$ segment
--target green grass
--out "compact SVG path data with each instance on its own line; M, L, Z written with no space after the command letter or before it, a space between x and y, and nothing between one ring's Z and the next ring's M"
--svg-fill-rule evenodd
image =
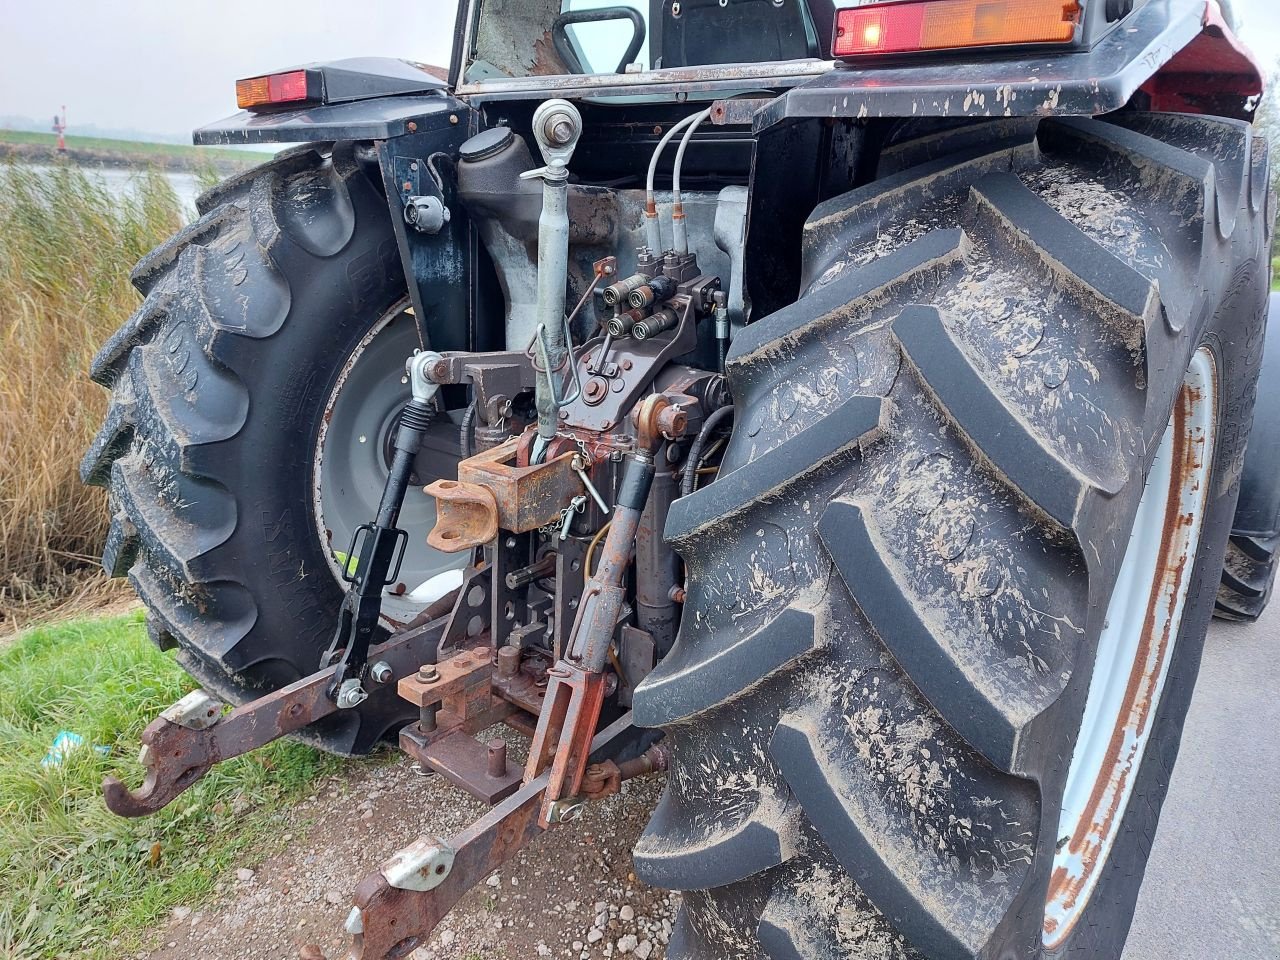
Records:
M202 159L223 159L247 165L261 159L255 155L264 151L236 150L213 147L199 147L192 145L123 140L69 135L65 138L69 150L79 149L97 152L121 154L151 161L169 158L182 158L197 162ZM54 148L57 140L56 134L9 130L0 130L0 143L30 144Z
M136 820L119 819L107 811L100 794L101 777L111 772L133 786L141 782L142 768L136 759L139 733L153 717L194 686L177 665L146 638L141 613L32 630L0 650L0 893L0 956L9 960L61 957L117 957L137 945L139 931L162 918L173 905L199 903L230 866L251 865L278 847L281 818L292 802L314 790L314 781L337 771L340 761L301 745L283 741L221 765L160 813ZM109 757L86 748L73 751L60 765L44 768L40 763L60 730L76 731L89 744L109 746Z

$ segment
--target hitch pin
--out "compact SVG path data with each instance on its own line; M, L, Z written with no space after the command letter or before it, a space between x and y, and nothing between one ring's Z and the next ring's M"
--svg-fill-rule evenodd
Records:
M610 511L600 494L591 482L585 468L583 458L576 454L571 462L571 468L579 477L583 483L586 490L604 515L608 515Z
M564 510L559 537L561 541L567 539L574 515L582 511L587 501L586 496L579 495L572 498L569 506Z

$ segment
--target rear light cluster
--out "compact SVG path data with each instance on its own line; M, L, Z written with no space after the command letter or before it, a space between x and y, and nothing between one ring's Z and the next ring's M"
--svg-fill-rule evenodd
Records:
M237 103L242 110L272 105L322 100L319 72L301 69L238 80L236 84Z
M972 47L1043 43L1071 43L1074 39L1081 12L1079 0L915 0L911 2L882 3L842 9L837 14L832 50L836 58Z

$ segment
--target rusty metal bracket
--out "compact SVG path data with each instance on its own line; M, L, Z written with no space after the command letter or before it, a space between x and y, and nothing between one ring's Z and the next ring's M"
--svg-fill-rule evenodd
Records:
M709 118L713 125L726 125L730 126L741 125L749 126L753 124L755 115L776 98L732 98L715 100L712 104Z
M603 672L587 670L563 659L548 672L548 688L531 747L525 774L527 781L546 780L539 820L544 827L553 821L553 807L556 801L575 795L581 788L590 750L591 734L599 718L605 692Z
M582 489L581 481L573 469L574 452L568 452L541 464L520 466L518 460L519 438L514 439L462 461L458 470L459 487L467 492L474 485L486 488L495 501L497 526L506 531L525 533L559 520L561 511ZM446 498L439 501L443 504L454 488L445 489ZM427 491L436 495L431 487Z
M220 716L221 704L207 697L198 710L195 698L184 698L148 725L141 735L143 762L147 770L143 785L135 791L113 776L105 777L102 789L107 807L118 816L139 817L157 812L200 779L217 763L239 756L304 727L338 710L326 691L336 668L331 666ZM435 650L446 624L446 618L438 616L422 626L408 629L369 649L369 662L386 666L390 681L416 671L422 662L435 659ZM453 605L453 597L446 598L430 609L438 610Z
M424 492L436 500L436 521L427 538L428 545L443 552L456 553L482 546L494 540L498 531L498 518L496 502L493 494L486 486L441 478L424 488Z
M421 945L462 896L496 868L510 860L543 831L538 817L547 780L545 775L525 784L461 833L446 841L424 836L382 864L359 884L345 929L353 936L347 960L400 960ZM630 712L596 735L590 745L591 751L600 751L632 728ZM572 819L568 816L557 819L557 823Z

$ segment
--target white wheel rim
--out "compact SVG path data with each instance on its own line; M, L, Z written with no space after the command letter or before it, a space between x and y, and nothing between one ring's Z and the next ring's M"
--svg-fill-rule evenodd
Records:
M1193 358L1147 480L1098 643L1097 653L1080 731L1067 777L1043 930L1044 944L1052 950L1066 939L1094 891L1128 805L1172 659L1201 534L1215 446L1218 402L1216 365L1211 351L1202 347Z
M400 411L411 395L401 366L419 344L416 326L404 300L385 313L349 355L327 401L315 449L312 482L313 518L332 574L340 589L347 590L335 551L348 551L356 526L374 519L387 473L385 442ZM467 556L445 554L426 545L426 534L435 524L434 501L411 485L401 511L399 525L409 533L400 572L403 589L383 592L382 620L393 628L407 623L434 599L456 586L455 578L438 578L463 566Z

